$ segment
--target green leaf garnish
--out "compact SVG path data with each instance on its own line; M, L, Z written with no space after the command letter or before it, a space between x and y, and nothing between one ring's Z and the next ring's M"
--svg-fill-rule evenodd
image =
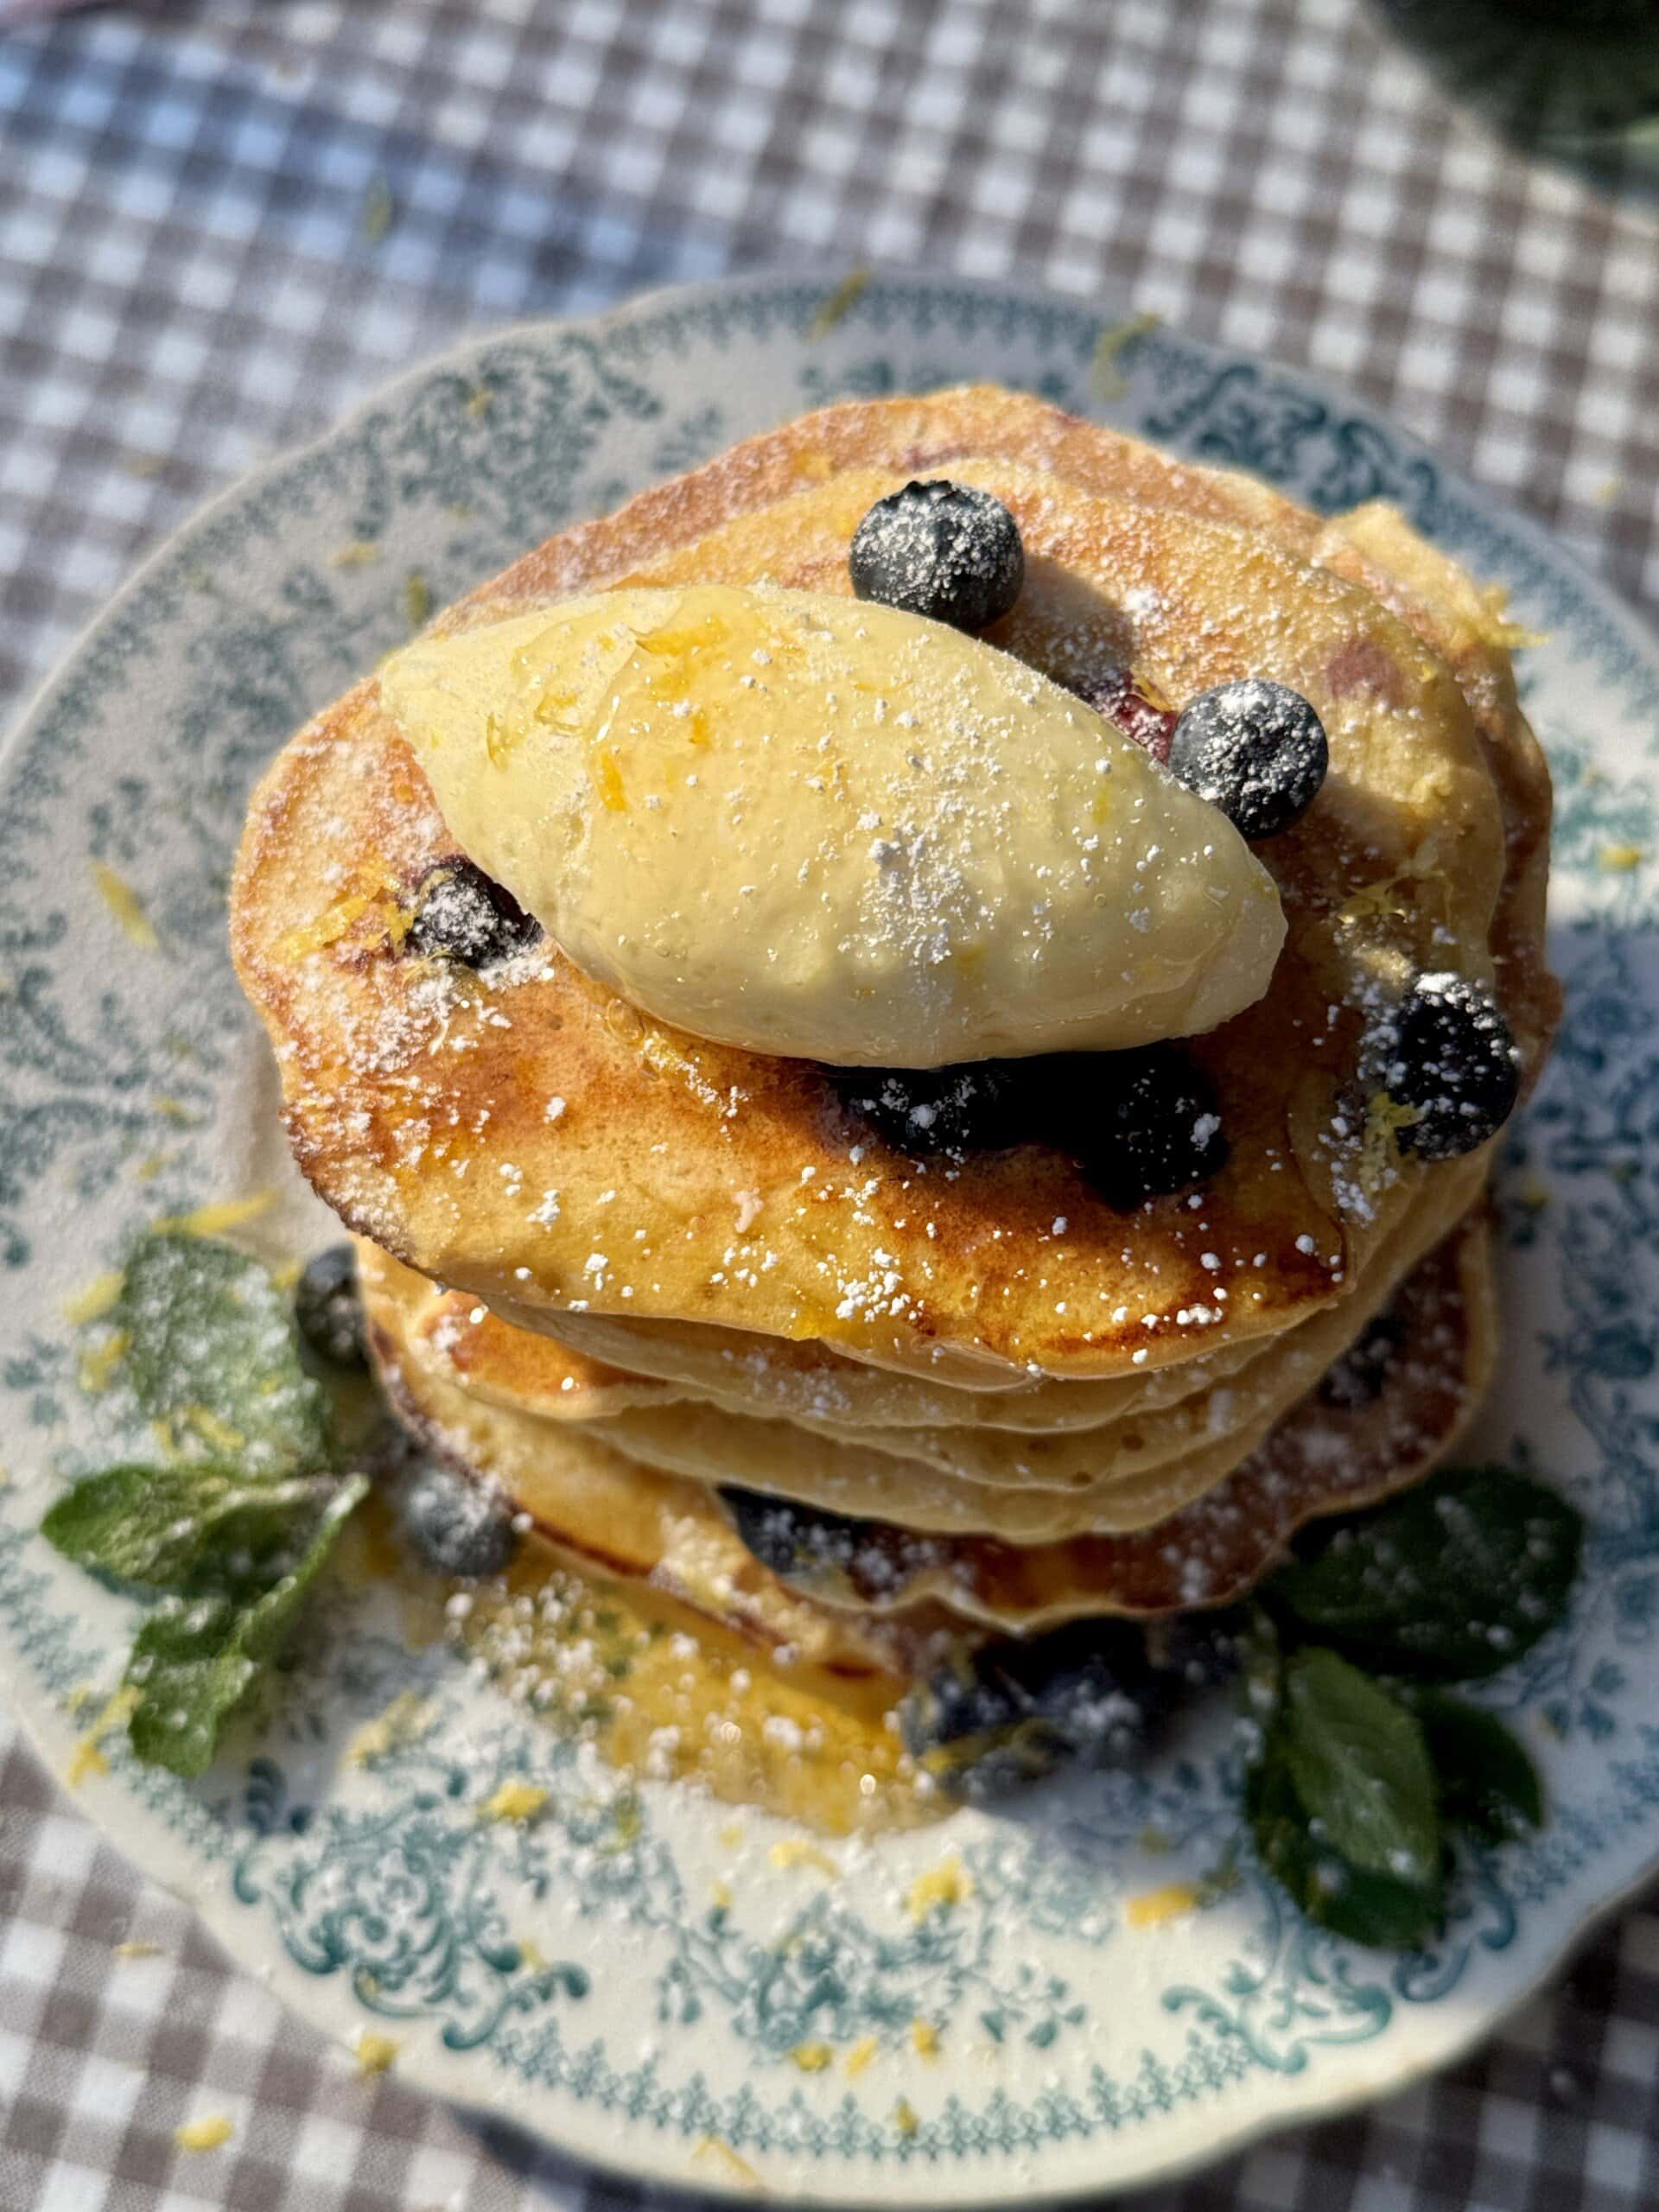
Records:
M86 1478L49 1510L41 1524L42 1534L64 1554L79 1565L122 1582L175 1591L205 1577L226 1590L246 1585L278 1551L291 1547L292 1533L322 1505L336 1486L326 1475L248 1482L235 1467L188 1462L163 1466L123 1465Z
M1513 1732L1491 1712L1440 1691L1416 1693L1410 1700L1421 1725L1436 1775L1442 1819L1490 1844L1499 1844L1543 1824L1545 1808L1542 1785L1534 1761Z
M334 1490L298 1562L253 1603L239 1605L224 1595L166 1599L145 1618L136 1641L124 1680L141 1694L130 1721L130 1741L139 1758L188 1777L200 1774L212 1763L224 1725L279 1652L341 1528L369 1488L366 1477L352 1476Z
M1245 1813L1264 1869L1286 1889L1309 1919L1351 1940L1379 1947L1410 1948L1427 1940L1439 1925L1444 1900L1439 1882L1426 1887L1352 1866L1320 1840L1312 1826L1277 1739L1270 1738L1262 1758L1246 1775Z
M1496 1673L1529 1649L1564 1616L1581 1557L1584 1523L1576 1509L1545 1486L1499 1465L1446 1471L1360 1518L1306 1539L1300 1559L1279 1571L1263 1588L1263 1599L1301 1629L1377 1670L1431 1681L1456 1682Z
M319 1466L326 1454L327 1430L325 1392L302 1364L287 1301L259 1261L223 1243L179 1232L158 1232L139 1241L129 1259L116 1319L129 1339L124 1367L141 1406L181 1443L194 1437L219 1464L232 1459L247 1479Z
M1440 1848L1433 1773L1421 1728L1410 1712L1363 1673L1332 1651L1315 1649L1300 1653L1287 1670L1279 1730L1283 1758L1299 1797L1332 1847L1351 1866L1424 1889L1434 1885L1440 1876Z

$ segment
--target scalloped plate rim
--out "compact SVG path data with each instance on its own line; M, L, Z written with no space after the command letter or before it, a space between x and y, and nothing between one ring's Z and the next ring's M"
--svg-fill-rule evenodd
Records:
M343 438L429 378L507 344L529 346L749 293L782 291L830 297L850 270L839 266L818 282L767 269L647 289L593 314L531 318L473 332L397 372L321 431L259 462L210 497L153 547L34 686L0 739L0 775L34 734L72 671L150 582L194 538L261 488ZM1322 2088L1318 2068L1303 2074L1283 2109L1230 2122L1211 2143L1155 2156L1133 2171L1105 2182L1072 2179L1050 2185L1022 2174L1020 2193L1033 2203L1066 2205L1176 2181L1286 2133L1358 2110L1452 2067L1557 1980L1584 1944L1648 1887L1659 1870L1659 1828L1651 1855L1629 1879L1578 1913L1535 1974L1451 2033L1415 2013L1434 2049L1389 2056L1386 2079ZM1284 373L1300 389L1358 417L1384 423L1400 453L1432 461L1444 486L1501 522L1548 569L1564 573L1644 660L1659 662L1659 640L1639 612L1541 524L1441 461L1431 445L1322 374L1211 340L1171 333L1217 359ZM753 2200L755 2187L712 2171L693 2176L607 2147L607 2113L567 2103L554 2133L527 2115L504 2078L501 2095L475 2094L448 2085L440 2044L429 2038L400 2053L396 2078L482 2120L505 2118L556 2153L605 2174L709 2197ZM134 1809L117 1776L92 1773L71 1800L129 1862L193 1911L239 1973L238 1936L249 1924L226 1889L195 1893L168 1861L170 1838L145 1807L135 1828L116 1838L112 1815ZM1099 302L1034 287L886 265L868 272L873 290L889 284L1070 313L1109 326L1132 308L1128 300ZM7 1668L6 1707L58 1782L61 1760L82 1738L44 1694L19 1697ZM317 2018L332 2010L345 2017L334 1982L305 1981L306 2002L287 1987L274 1990L285 2007L342 2046L347 2032ZM820 2189L798 2171L782 2190L763 2183L760 2193L784 2202L831 2204L850 2202L845 2188ZM855 2202L872 2209L914 2205L912 2169L892 2169L893 2195L861 2188ZM963 2209L1007 2203L1007 2187L969 2185L923 2202ZM1011 2153L979 2154L1004 2177L1014 2165Z

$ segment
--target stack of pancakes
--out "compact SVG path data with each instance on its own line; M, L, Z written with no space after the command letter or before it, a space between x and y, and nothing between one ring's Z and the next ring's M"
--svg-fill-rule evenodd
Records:
M1210 686L1266 675L1312 701L1330 738L1330 774L1302 819L1255 851L1279 886L1288 934L1265 997L1188 1048L1218 1091L1230 1154L1200 1189L1124 1210L1108 1204L1067 1156L1039 1142L918 1160L890 1149L824 1070L677 1033L582 973L544 937L480 969L420 955L410 917L458 846L371 677L296 736L256 793L235 881L232 938L239 973L277 1048L290 1141L304 1173L356 1234L373 1351L395 1407L431 1449L505 1491L563 1554L612 1573L647 1579L733 1628L835 1670L908 1669L938 1632L1023 1632L1079 1614L1158 1614L1224 1601L1258 1578L1309 1516L1358 1505L1421 1472L1446 1451L1491 1374L1495 1323L1483 1198L1492 1148L1423 1160L1363 1072L1375 1011L1419 974L1453 972L1492 992L1532 1078L1558 1012L1542 945L1550 785L1516 697L1498 604L1385 505L1324 521L1248 478L1190 467L1024 397L982 388L824 410L748 443L535 551L436 620L439 634L623 584L756 583L849 593L848 549L861 518L912 477L944 477L995 493L1018 518L1027 577L1015 608L985 635L1138 733Z

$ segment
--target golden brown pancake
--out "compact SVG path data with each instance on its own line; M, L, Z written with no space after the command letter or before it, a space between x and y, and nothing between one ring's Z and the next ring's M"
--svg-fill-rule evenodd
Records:
M1399 1160L1352 1093L1364 999L1387 958L1491 976L1522 1029L1547 1025L1549 999L1522 889L1537 821L1514 812L1529 739L1489 683L1479 722L1431 632L1470 670L1498 650L1454 613L1410 620L1417 595L1396 580L1397 615L1335 562L1382 575L1374 558L1344 540L1325 567L1282 547L1308 531L1294 509L1056 417L1043 444L1019 431L1020 460L991 458L983 394L811 417L542 548L441 623L480 620L608 582L702 578L845 588L845 548L859 517L911 467L918 436L949 439L957 410L979 442L950 459L953 477L996 491L1017 512L1028 555L1026 594L992 640L1080 683L1123 668L1173 701L1243 672L1279 677L1314 700L1332 740L1332 774L1304 821L1260 851L1281 882L1292 936L1267 998L1194 1047L1219 1084L1233 1156L1193 1209L1180 1198L1115 1213L1060 1156L1031 1146L944 1169L898 1160L846 1118L817 1069L699 1043L643 1017L544 950L481 979L408 957L397 944L408 896L449 845L420 772L365 683L293 741L256 798L233 902L238 969L277 1041L291 1134L305 1171L346 1219L403 1258L519 1319L556 1328L564 1312L704 1324L896 1362L958 1382L997 1362L1068 1377L1128 1377L1270 1336L1352 1294L1408 1216L1449 1230L1460 1204L1448 1166ZM1137 495L1110 496L1045 470L1056 449Z
M569 1351L555 1338L514 1328L498 1315L359 1243L359 1274L369 1311L398 1342L403 1359L491 1404L580 1427L595 1440L659 1471L772 1491L817 1508L952 1535L987 1534L1026 1545L1081 1535L1132 1531L1160 1522L1222 1479L1317 1382L1439 1237L1421 1219L1409 1223L1388 1264L1373 1270L1363 1296L1321 1312L1273 1344L1243 1374L1162 1410L1136 1410L1099 1427L1036 1437L965 1425L925 1429L842 1429L824 1421L760 1418L648 1382L637 1382ZM1480 1163L1456 1163L1465 1198L1479 1188Z
M1363 1505L1415 1478L1447 1449L1489 1379L1497 1338L1485 1219L1471 1215L1407 1278L1390 1313L1402 1348L1372 1401L1335 1404L1311 1392L1241 1465L1198 1501L1140 1533L1023 1548L983 1538L920 1537L893 1522L871 1524L839 1586L808 1595L768 1572L742 1542L716 1490L637 1465L582 1427L490 1403L410 1354L419 1306L372 1292L370 1341L392 1401L418 1435L475 1478L498 1485L563 1553L617 1574L650 1580L742 1634L798 1649L810 1663L851 1671L914 1668L949 1616L985 1629L1027 1632L1071 1617L1096 1613L1154 1616L1226 1602L1254 1585L1307 1519Z

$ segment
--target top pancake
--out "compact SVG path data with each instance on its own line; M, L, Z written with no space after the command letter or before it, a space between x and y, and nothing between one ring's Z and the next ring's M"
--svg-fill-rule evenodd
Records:
M1547 1031L1551 1008L1526 902L1498 893L1542 814L1489 608L1427 569L1410 586L1351 538L1320 550L1321 527L1260 487L1203 475L1007 394L964 394L810 417L547 544L438 621L456 627L625 581L753 581L846 590L846 546L867 507L920 467L993 490L1016 512L1027 550L1027 588L992 640L1065 680L1091 684L1125 667L1173 701L1246 673L1287 681L1313 701L1332 739L1332 773L1302 823L1259 851L1281 885L1291 934L1268 997L1195 1047L1219 1085L1233 1159L1203 1192L1119 1215L1096 1199L1069 1162L1033 1145L957 1165L903 1161L842 1114L817 1069L701 1043L652 1021L541 947L484 978L402 955L397 944L413 887L454 849L418 770L366 682L299 734L256 795L232 899L238 967L276 1044L290 1131L302 1166L345 1219L402 1258L530 1321L580 1311L703 1323L830 1346L960 1382L1009 1364L1059 1376L1130 1375L1282 1328L1347 1294L1409 1210L1437 1211L1444 1170L1395 1160L1352 1090L1363 1014L1382 976L1436 966L1497 982L1523 1042Z

